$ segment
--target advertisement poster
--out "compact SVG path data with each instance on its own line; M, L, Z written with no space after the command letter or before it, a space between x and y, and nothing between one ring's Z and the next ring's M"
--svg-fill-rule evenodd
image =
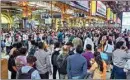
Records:
M83 7L88 9L89 8L88 1L75 1L78 2L79 5Z
M96 12L104 16L106 16L106 7L101 1L97 1L96 6L97 4L96 8Z

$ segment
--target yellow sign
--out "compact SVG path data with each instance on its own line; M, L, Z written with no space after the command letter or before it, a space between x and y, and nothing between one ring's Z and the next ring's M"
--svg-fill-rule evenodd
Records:
M96 15L96 1L91 1L91 15Z
M107 8L107 20L110 20L110 15L111 17L110 12L111 14L111 9L109 8Z
M113 20L113 12L111 11L110 15L110 19Z
M116 22L116 14L114 14L114 22Z

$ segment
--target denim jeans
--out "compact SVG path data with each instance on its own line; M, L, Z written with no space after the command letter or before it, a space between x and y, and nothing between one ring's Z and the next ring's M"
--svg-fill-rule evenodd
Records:
M126 79L126 72L124 72L123 68L120 68L114 65L113 68L111 76L113 76L114 79Z

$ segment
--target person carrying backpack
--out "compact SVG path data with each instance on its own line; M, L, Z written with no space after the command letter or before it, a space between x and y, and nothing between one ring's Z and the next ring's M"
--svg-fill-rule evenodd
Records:
M33 41L32 39L31 44L32 45L30 51L29 50L29 55L30 55L34 56L34 52L35 53L37 49L36 44L34 39Z
M41 79L39 74L38 71L33 68L34 65L37 59L35 58L37 57L32 56L28 56L27 59L27 66L23 66L18 72L17 75L17 79Z
M64 46L63 47L63 51L62 49L61 53L57 58L57 65L59 73L59 78L62 79L67 79L67 57L70 55L68 53L69 51L66 45Z
M55 43L54 51L51 58L51 62L53 66L53 79L56 79L56 74L58 69L57 64L57 58L60 53L59 54L60 50L60 43L58 42Z

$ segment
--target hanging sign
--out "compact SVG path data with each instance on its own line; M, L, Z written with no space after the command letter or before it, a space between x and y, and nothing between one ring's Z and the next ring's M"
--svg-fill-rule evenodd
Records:
M96 8L96 12L104 16L106 16L106 7L101 1L97 1L96 6L97 4Z

